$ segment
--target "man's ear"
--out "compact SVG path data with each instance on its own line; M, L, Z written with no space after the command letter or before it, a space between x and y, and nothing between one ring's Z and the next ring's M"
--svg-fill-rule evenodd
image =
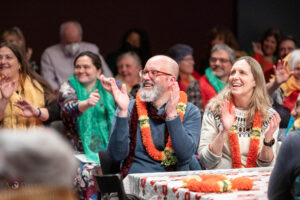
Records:
M172 76L170 77L169 86L173 85L173 83L177 81L177 78L174 76Z
M102 74L103 73L102 69L98 69L97 72L97 77L99 78Z

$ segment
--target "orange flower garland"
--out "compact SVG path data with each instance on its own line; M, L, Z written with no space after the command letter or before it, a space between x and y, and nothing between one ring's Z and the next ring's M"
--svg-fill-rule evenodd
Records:
M165 148L164 151L161 151L157 150L154 144L152 139L150 126L149 121L148 112L146 106L146 102L141 101L139 97L139 92L138 90L136 97L136 103L139 123L141 131L142 139L143 143L148 154L151 158L157 161L161 161L161 165L169 166L177 163L177 159L174 155L173 156L174 152L171 142L170 136L169 135L168 140ZM176 111L179 115L182 122L183 118L186 109L187 101L187 96L185 92L181 91L180 92L180 96L178 104L176 108Z
M252 179L245 177L240 177L230 180L225 176L224 175L214 174L208 174L206 175L201 175L193 177L189 177L185 179L183 179L184 187L188 188L190 191L197 192L211 193L230 192L234 190L251 190L254 184Z
M262 120L262 116L261 112L257 111L256 110L254 117L252 129L248 154L246 166L246 168L256 167L256 161L259 148L260 138L261 134ZM236 120L234 116L234 122L230 132L229 133L229 139L231 154L232 160L232 164L233 168L242 168L241 156L240 151L239 141L237 133L237 129ZM232 101L231 100L230 109L231 110L232 105Z

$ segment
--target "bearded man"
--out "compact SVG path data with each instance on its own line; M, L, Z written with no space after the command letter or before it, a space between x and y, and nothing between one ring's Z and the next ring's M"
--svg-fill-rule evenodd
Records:
M185 93L179 90L177 79L179 71L179 66L174 60L166 56L159 55L150 58L147 62L144 70L140 71L141 80L140 89L137 94L136 99L129 100L126 90L126 86L122 86L120 91L113 78L100 77L103 87L112 94L118 107L112 127L112 131L108 146L108 152L112 159L118 161L122 161L121 173L124 178L129 173L162 172L172 170L182 171L185 170L190 170L190 164L195 159L194 155L197 149L199 143L201 124L201 115L198 108L192 104L187 102L187 97Z

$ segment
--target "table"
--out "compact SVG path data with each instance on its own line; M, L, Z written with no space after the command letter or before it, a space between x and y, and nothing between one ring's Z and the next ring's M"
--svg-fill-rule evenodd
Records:
M272 167L265 168L253 168L233 169L211 170L189 171L174 172L154 173L129 174L124 181L125 188L127 193L135 194L145 199L170 200L175 200L179 199L186 200L222 200L226 199L235 200L242 200L267 199L267 193L269 178L271 173ZM254 185L251 191L240 191L221 193L208 193L192 192L185 188L182 188L182 180L188 176L195 175L197 174L221 174L225 175L230 179L242 176L246 176L254 180Z

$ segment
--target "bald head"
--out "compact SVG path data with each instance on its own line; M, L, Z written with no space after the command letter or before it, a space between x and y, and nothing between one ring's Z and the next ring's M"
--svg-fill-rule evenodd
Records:
M70 21L63 23L60 27L60 33L61 43L64 44L68 44L81 42L82 38L82 30L81 26L78 22L74 21Z
M158 56L151 57L147 62L145 67L147 68L147 66L154 66L158 71L162 71L173 75L177 77L178 77L179 71L179 67L176 61L171 58L167 56L161 55L156 55Z

